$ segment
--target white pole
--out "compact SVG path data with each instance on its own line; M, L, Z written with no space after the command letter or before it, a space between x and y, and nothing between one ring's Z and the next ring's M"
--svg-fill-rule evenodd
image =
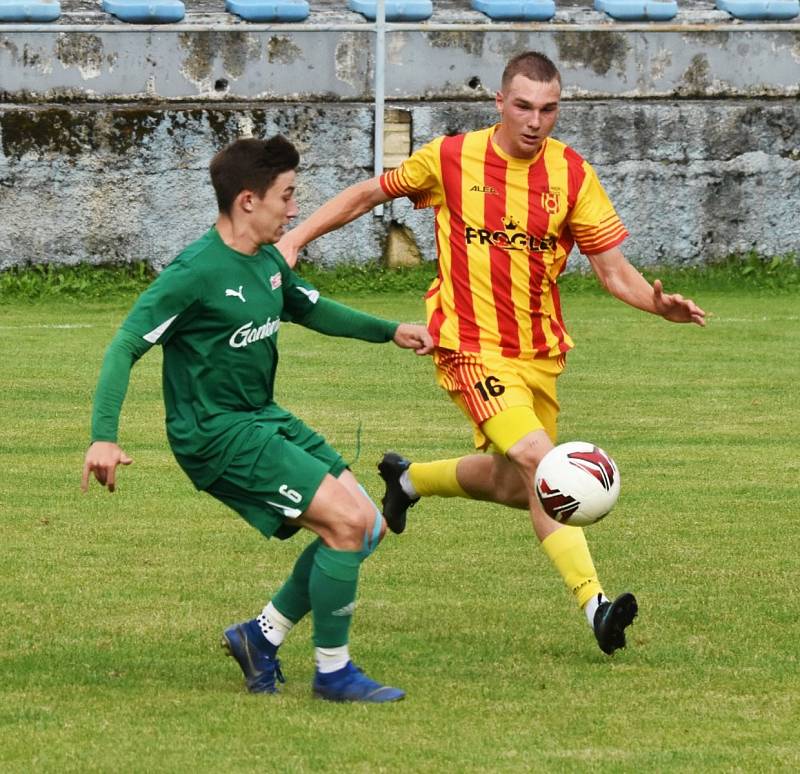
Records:
M374 79L374 176L380 175L383 171L384 102L385 98L385 0L377 0L376 9L376 33ZM383 217L383 204L374 207L373 213L375 217Z

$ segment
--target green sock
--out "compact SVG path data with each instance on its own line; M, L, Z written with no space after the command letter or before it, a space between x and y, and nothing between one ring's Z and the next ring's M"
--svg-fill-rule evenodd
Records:
M309 594L309 582L316 553L322 544L321 540L317 538L308 545L297 559L291 574L280 589L271 600L276 609L290 620L296 623L306 615L311 609L311 602Z
M314 646L324 648L339 647L347 644L350 625L354 608L361 557L360 552L336 550L322 544L316 552L310 576L309 589L314 625Z

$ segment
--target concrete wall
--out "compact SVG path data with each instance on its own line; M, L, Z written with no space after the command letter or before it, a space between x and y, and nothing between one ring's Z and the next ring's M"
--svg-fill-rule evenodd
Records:
M299 200L305 214L343 187L373 173L372 33L349 29L247 32L197 28L160 32L72 31L56 34L6 29L0 30L0 268L23 264L147 260L160 267L213 221L215 208L206 168L212 152L238 135L285 133L302 152ZM624 249L639 264L671 262L691 264L751 249L768 256L800 251L800 27L790 24L748 28L708 23L671 29L646 26L616 32L595 24L524 32L499 25L493 29L398 30L388 37L387 100L410 113L414 148L441 133L455 133L494 122L492 95L507 56L533 46L550 53L563 68L566 98L556 136L570 143L594 164L632 235ZM382 219L370 215L309 247L308 256L326 263L372 260L383 253L390 222L406 226L427 258L434 258L430 212L415 212L402 200L386 208Z

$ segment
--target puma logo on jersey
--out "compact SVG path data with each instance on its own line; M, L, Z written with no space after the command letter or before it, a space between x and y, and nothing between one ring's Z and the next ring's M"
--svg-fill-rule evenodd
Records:
M225 293L226 297L238 297L245 304L246 300L243 294L243 286L240 285L238 291L231 289L226 289Z

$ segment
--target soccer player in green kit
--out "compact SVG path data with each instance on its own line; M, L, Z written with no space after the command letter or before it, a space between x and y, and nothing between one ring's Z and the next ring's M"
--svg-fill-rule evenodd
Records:
M433 347L425 326L388 322L326 299L291 270L274 245L298 210L294 199L298 153L289 141L278 135L268 140L239 139L217 153L209 166L220 212L214 227L183 251L138 299L107 350L98 381L92 418L92 442L85 459L81 488L86 492L91 474L113 493L117 467L133 461L117 443L119 417L133 364L156 343L163 347L163 385L168 440L178 462L195 485L232 508L267 537L287 538L303 528L318 535L300 555L288 579L257 618L226 628L222 642L241 667L251 693L274 693L283 678L276 652L290 628L311 611L317 665L312 687L314 695L333 701L389 702L403 698L404 691L372 681L350 661L348 642L360 564L376 548L386 531L384 518L337 453L322 437L273 401L273 385L278 360L277 337L282 322L293 322L327 335L393 343L425 356Z

